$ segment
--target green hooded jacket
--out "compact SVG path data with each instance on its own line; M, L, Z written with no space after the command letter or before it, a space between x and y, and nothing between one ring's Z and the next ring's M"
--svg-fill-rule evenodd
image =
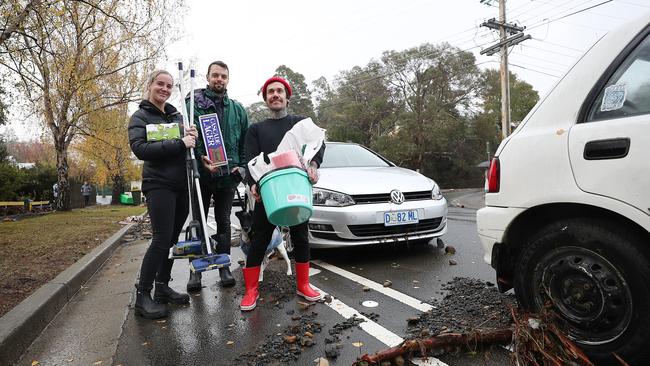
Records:
M245 148L245 138L249 125L248 116L243 106L238 102L229 98L226 93L223 98L223 120L219 121L222 135L224 139L225 147L228 160L228 169L231 170L236 166L240 166L244 167L246 163ZM201 179L205 180L219 188L233 188L237 186L240 181L231 175L221 176L213 176L208 170L203 167L201 156L206 155L206 152L199 122L199 116L218 112L213 101L217 94L206 88L205 89L198 89L194 91L194 122L199 134L196 144L195 153L197 160ZM189 111L189 96L186 99L186 106Z

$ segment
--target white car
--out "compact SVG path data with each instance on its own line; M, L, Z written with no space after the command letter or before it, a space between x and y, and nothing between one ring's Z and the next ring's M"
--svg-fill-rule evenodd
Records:
M486 183L486 207L477 212L478 233L485 251L485 260L495 268L499 289L506 290L513 287L520 304L526 309L537 311L548 305L559 316L571 336L596 362L615 365L614 352L631 365L650 365L650 200L650 13L639 19L623 26L600 39L532 110L512 135L502 141L489 168Z
M319 170L320 178L313 190L314 211L309 221L309 238L311 246L317 248L328 248L396 242L423 242L444 235L447 229L447 204L435 182L417 172L397 166L369 149L357 144L327 142L323 162Z

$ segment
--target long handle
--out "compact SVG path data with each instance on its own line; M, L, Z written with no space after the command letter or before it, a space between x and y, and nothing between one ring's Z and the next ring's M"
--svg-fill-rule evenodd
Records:
M192 160L192 168L195 182L197 197L201 219L202 230L207 249L208 255L213 255L212 251L211 246L207 232L207 225L205 211L203 204L202 195L201 189L199 181L199 175L197 161L194 154L194 148L190 149ZM194 86L195 70L192 68L190 68L190 108L189 112L194 118Z
M192 219L194 219L194 212L192 192L192 186L193 182L192 175L192 157L190 153L190 149L186 149L186 169L187 181L189 204L189 211L191 216L192 214ZM181 99L181 112L184 130L188 128L189 125L187 121L188 117L187 115L187 111L184 105L183 80L183 66L182 62L178 62L178 86L179 92Z

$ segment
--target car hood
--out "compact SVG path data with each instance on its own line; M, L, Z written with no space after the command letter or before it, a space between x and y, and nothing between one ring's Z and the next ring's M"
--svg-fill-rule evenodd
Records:
M408 169L397 167L346 167L344 168L323 168L319 169L320 177L318 182L314 187L335 191L352 195L363 194L388 193L392 190L397 189L404 192L425 191L433 189L433 184L431 180L419 173Z

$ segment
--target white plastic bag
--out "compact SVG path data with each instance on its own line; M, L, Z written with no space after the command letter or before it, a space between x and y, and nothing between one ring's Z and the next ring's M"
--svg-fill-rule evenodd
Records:
M311 118L307 118L298 122L287 132L275 151L278 153L293 150L297 152L302 159L304 165L308 166L310 160L314 157L321 147L324 142L325 136L325 130L319 127L313 122Z
M272 163L267 164L264 158L264 154L262 151L260 154L252 159L247 163L249 172L254 180L257 181L266 173L275 168Z

